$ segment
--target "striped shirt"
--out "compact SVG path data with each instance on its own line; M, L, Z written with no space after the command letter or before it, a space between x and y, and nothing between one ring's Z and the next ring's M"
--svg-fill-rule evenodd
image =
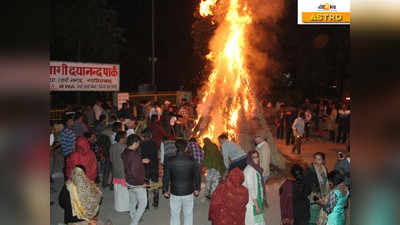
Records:
M74 151L73 150L75 144L76 138L75 134L73 130L67 127L63 129L61 133L61 145L64 156L67 156Z
M203 160L203 156L202 149L198 143L196 142L189 142L188 147L189 152L191 152L194 159L200 164L201 164Z

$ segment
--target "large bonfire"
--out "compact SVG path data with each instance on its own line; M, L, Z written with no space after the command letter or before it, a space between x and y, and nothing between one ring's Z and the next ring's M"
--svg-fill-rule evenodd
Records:
M209 17L213 23L214 11L218 9L224 8L224 12L223 19L218 21L218 27L209 44L210 52L206 57L212 64L212 71L200 92L201 100L197 108L198 114L195 130L196 135L201 140L206 137L212 139L215 143L219 134L223 133L227 133L233 140L238 142L247 150L254 148L251 141L255 133L259 133L267 138L272 150L272 163L281 168L285 168L285 160L276 148L271 134L264 119L261 108L254 95L254 88L251 82L251 71L248 70L246 60L248 41L246 32L249 26L252 22L252 16L245 0L202 0L199 8L199 12L202 17ZM225 7L218 7L220 5Z

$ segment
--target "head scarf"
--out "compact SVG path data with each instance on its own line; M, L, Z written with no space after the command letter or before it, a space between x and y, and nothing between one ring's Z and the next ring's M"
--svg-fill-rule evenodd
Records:
M252 158L252 155L255 153L257 153L259 157L259 153L257 151L253 150L252 150L248 152L247 157L247 162L246 160L247 165L249 165L253 167L256 171L260 173L261 177L263 173L263 169L260 166L259 164L255 164Z
M79 136L77 140L76 141L76 151L81 151L83 153L87 153L85 152L91 151L89 142L88 142L87 138L86 138L82 136L80 138Z
M252 150L248 152L247 157L246 164L254 168L260 175L262 178L263 173L263 169L261 168L259 164L258 165L254 163L252 156L255 153L257 153L259 157L259 153L257 151L253 150ZM265 199L266 193L265 184L263 183L263 179L261 179L262 186L264 199Z
M72 172L71 178L66 183L66 187L70 194L72 210L72 214L82 220L89 221L94 218L97 214L99 209L99 205L102 197L102 193L96 185L91 181L87 177L84 171L80 167L75 167Z
M204 147L203 145L204 153L204 159L202 163L203 166L207 168L213 168L219 171L221 176L224 174L226 168L225 167L222 156L218 149L218 147L216 144L212 143L210 139L205 137L204 142Z
M246 205L248 202L248 192L247 188L242 185L244 180L244 176L243 172L239 169L235 167L229 174L227 179L217 187L212 196L209 211L209 220L211 220L213 225L241 225L245 224Z

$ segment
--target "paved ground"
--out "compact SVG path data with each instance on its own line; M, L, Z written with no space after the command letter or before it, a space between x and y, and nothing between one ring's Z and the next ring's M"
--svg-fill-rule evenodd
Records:
M330 171L332 169L336 160L337 151L344 151L346 147L342 144L337 144L325 142L319 139L313 139L306 142L303 147L302 155L292 154L291 151L291 146L287 146L280 140L276 140L276 143L283 153L289 157L293 157L297 159L300 157L305 161L309 163L312 161L312 154L315 152L320 151L325 153L327 157L327 166ZM278 190L281 183L282 183L282 179L271 179L267 185L267 194L270 207L266 209L265 216L268 225L280 225L280 210ZM104 198L99 217L103 221L110 220L112 225L129 225L130 221L129 215L115 212L113 208L113 192L108 189L104 189ZM169 201L160 196L159 208L145 212L142 223L139 225L169 225ZM55 183L51 188L55 190L51 192L51 200L55 202L51 207L51 225L63 224L63 210L57 203L58 194L63 184L63 178L55 178ZM194 210L194 225L212 225L207 219L209 205L209 201L204 198L201 193L200 197L195 199ZM56 165L56 171L61 171L62 164L58 163ZM57 162L62 162L62 156L58 156Z
M330 142L325 141L318 138L314 138L305 141L305 142L302 146L302 154L300 155L292 153L292 145L287 146L284 140L279 140L275 139L275 142L284 155L291 158L304 160L305 162L309 164L312 162L314 153L319 151L324 153L326 156L326 165L328 170L332 170L337 159L337 155L340 151L346 154L346 149L344 144L338 144Z

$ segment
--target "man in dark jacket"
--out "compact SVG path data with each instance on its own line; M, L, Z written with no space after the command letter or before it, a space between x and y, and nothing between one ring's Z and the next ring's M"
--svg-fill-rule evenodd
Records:
M149 163L148 159L142 159L140 156L138 151L141 140L138 135L133 134L128 137L127 142L127 147L121 155L124 167L125 176L129 194L130 216L132 220L131 225L137 225L145 210L147 203L147 194L145 186L145 169L143 163Z
M310 214L310 201L308 200L308 196L311 192L311 190L309 186L305 184L304 179L303 169L298 165L295 164L292 169L292 175L294 176L295 180L293 184L293 204L294 224L297 225L308 225Z
M350 189L350 164L349 160L345 158L342 152L339 152L338 155L338 159L336 163L335 162L334 170L340 171L345 178L345 183Z
M159 178L159 170L158 151L156 143L152 140L152 134L151 129L147 128L143 131L143 136L144 140L141 144L141 154L143 158L147 158L151 161L147 164L145 164L145 176L148 183L151 181L152 182L158 182ZM153 191L153 206L157 208L158 206L159 197L159 193L158 189Z
M144 112L144 107L146 103L146 101L141 101L139 105L136 106L137 115L137 119L138 121L142 121L144 118L145 117Z
M107 127L106 121L106 117L105 115L101 115L98 121L95 122L95 132L100 133L104 131Z
M197 197L199 193L201 180L199 167L192 157L191 157L184 152L187 150L187 143L183 140L177 140L176 143L177 151L176 155L167 160L164 165L163 188L164 198L170 198L171 215L170 222L171 225L180 224L180 213L183 208L185 225L193 225L193 194Z
M117 114L119 118L123 117L125 118L129 118L129 111L127 103L123 103L122 106L122 107L118 112L118 114Z
M342 144L346 143L350 129L350 123L351 111L347 105L346 104L342 104L342 106L338 111L337 119L338 127L338 134L336 142L338 143L341 142Z
M110 155L109 151L111 146L111 142L109 137L106 135L102 133L98 133L96 138L98 147L101 147L103 156L103 161L104 159L102 170L102 187L104 188L110 185L111 190L112 188L111 182L110 180L111 166Z
M97 184L100 183L104 176L100 176L103 175L105 159L103 154L103 150L101 146L97 143L97 138L95 133L90 131L89 132L85 132L84 135L89 142L90 146L90 148L95 154L97 162L97 175L96 182Z

